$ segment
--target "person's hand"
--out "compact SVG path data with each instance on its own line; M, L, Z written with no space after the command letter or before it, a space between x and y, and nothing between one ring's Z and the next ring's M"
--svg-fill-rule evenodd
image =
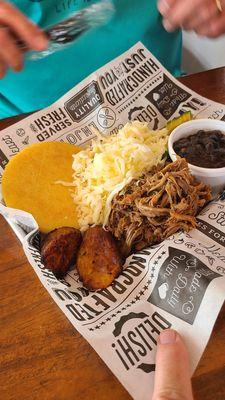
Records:
M11 67L15 71L20 71L23 67L23 59L24 51L15 43L19 40L29 49L40 51L46 49L48 40L47 38L41 29L26 18L20 11L10 4L4 1L0 1L0 79L6 74L8 68Z
M185 346L179 334L173 330L165 330L160 335L157 348L155 382L154 391L152 400L193 400L190 375L188 354Z
M163 17L163 23L166 30L170 32L178 28L182 28L188 31L195 31L198 35L211 38L215 38L225 33L225 0L220 0L222 11L219 10L216 0L158 0L158 8Z

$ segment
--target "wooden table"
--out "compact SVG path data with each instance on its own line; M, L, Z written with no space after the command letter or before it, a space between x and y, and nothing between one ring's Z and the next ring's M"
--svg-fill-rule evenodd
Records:
M89 400L129 400L130 396L117 380L90 346L73 327L50 297L28 263L18 240L4 219L0 217L0 289L1 293L0 312L0 399L5 400ZM194 395L196 400L225 400L225 305L218 318L211 338L193 378ZM222 68L182 78L182 82L199 93L214 100L225 103L225 68ZM10 125L22 116L0 121L0 129Z

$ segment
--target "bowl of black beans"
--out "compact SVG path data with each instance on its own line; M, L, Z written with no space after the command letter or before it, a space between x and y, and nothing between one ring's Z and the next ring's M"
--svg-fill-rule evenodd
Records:
M170 136L168 145L170 158L174 161L179 157L186 159L189 165L189 168L193 175L199 180L211 186L214 194L215 194L221 191L225 188L225 122L220 120L202 119L197 119L182 124L173 130Z

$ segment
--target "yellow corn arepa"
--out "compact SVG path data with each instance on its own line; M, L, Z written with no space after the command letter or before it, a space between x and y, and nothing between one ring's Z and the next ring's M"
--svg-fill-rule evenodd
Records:
M81 150L77 146L61 142L46 142L44 143L32 144L13 157L7 165L3 174L2 187L3 198L7 206L29 212L33 215L39 226L40 231L46 233L61 226L78 227L74 202L67 187L56 183L58 181L71 182L72 178L72 155Z

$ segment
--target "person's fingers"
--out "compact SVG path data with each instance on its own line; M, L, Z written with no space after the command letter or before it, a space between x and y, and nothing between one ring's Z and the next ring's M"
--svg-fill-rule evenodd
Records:
M36 50L44 50L47 46L48 41L46 36L41 29L26 18L20 11L10 4L0 0L0 24L7 27L12 30L13 33L30 48Z
M184 25L188 19L190 19L194 14L194 5L193 3L197 0L192 0L191 2L188 0L182 0L177 2L173 4L163 16L164 16L163 24L166 30L168 31L172 31Z
M203 9L208 2L210 0L192 0L190 3L190 0L182 0L178 1L178 0L173 3L173 4L169 6L166 12L162 13L163 17L164 17L163 24L166 30L168 31L172 31L176 29L185 25L190 18L195 18L196 14L197 9L198 10L198 14L202 8Z
M174 7L178 1L179 0L158 0L158 9L160 13L164 16L167 16L170 10L170 9Z
M201 28L208 24L208 22L218 17L218 10L213 1L211 1L206 5L193 16L189 17L188 19L182 26L183 29L189 31L193 31Z
M188 354L185 346L179 334L173 330L165 330L160 335L157 348L155 382L154 391L152 400L193 400L190 375L190 371Z
M22 69L23 63L23 58L22 53L16 45L7 28L0 28L0 55L2 59L5 63L6 64L11 67L16 71L20 71Z
M0 79L4 77L6 73L7 69L7 67L3 60L2 60L0 56Z
M206 25L205 23L204 26L196 27L195 31L198 35L210 38L216 38L220 36L225 33L225 13L221 14L222 15L218 15L218 17L213 20L208 20Z

